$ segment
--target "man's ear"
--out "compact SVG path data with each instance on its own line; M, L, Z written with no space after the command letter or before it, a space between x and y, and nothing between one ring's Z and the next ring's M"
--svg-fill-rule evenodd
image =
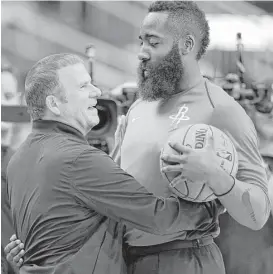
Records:
M61 112L60 112L58 99L53 95L48 95L46 98L46 105L49 110L55 114L55 115L60 116Z
M178 43L179 49L181 55L186 55L193 51L195 44L195 40L193 35L188 34L188 35L185 36L185 38L181 38Z

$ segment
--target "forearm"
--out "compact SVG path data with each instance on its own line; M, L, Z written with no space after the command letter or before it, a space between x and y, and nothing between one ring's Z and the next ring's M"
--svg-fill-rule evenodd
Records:
M268 196L262 189L262 188L252 182L243 182L235 179L235 184L232 190L227 194L223 196L217 197L220 201L227 210L230 215L239 223L253 230L258 230L262 228L268 219L270 208ZM213 188L215 195L220 195L228 191L232 186L234 182L232 177L227 174L218 177L220 180L216 183L216 181Z
M187 201L177 197L173 197L164 200L164 212L160 210L162 205L157 205L157 209L155 210L155 214L154 218L161 235L175 233L183 231L190 231L198 229L200 227L204 228L204 225L210 225L211 218L210 213L207 207L210 207L210 205L203 203L195 203Z
M184 230L192 230L201 225L202 220L209 218L209 213L205 205L186 202L175 197L167 199L156 197L150 193L130 175L123 170L106 154L98 150L88 150L83 151L74 164L73 169L70 170L71 174L71 192L89 208L103 215L149 233L160 234L172 233Z
M130 179L121 183L114 180L114 184L109 184L104 188L102 183L93 189L92 193L86 189L80 190L77 188L73 188L82 201L93 210L118 222L122 222L128 226L153 234L162 235L179 232L185 230L193 230L204 225L204 220L209 220L210 218L209 212L204 204L200 203L193 203L185 201L176 197L172 197L165 199L154 196L141 186L134 179Z

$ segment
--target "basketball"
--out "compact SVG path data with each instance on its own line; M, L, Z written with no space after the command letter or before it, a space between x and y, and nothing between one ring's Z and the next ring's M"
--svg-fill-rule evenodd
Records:
M223 132L217 128L206 124L196 124L177 129L169 138L168 141L162 150L160 154L179 154L168 145L169 141L179 142L183 145L196 149L200 149L204 148L210 136L213 136L214 142L214 148L219 159L219 164L226 172L235 177L238 169L238 158L236 150L230 138ZM183 172L161 172L163 176L169 182L169 186L176 195L186 200L194 202L207 202L217 198L209 186L207 186L206 182L193 182L183 177ZM160 167L166 166L166 163L160 159Z

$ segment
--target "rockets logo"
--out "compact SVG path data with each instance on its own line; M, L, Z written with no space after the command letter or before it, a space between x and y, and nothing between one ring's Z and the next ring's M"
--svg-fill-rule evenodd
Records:
M179 108L178 112L174 115L169 116L169 117L172 121L171 128L171 130L177 129L180 122L183 121L190 120L190 116L189 118L186 114L187 113L189 108L188 108L185 103L183 106Z

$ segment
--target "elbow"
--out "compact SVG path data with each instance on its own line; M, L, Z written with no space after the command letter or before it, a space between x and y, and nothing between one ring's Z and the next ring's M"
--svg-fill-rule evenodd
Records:
M250 229L256 231L261 230L263 228L267 221L269 216L269 214L261 214L260 218L254 218L256 219L251 218L251 220L246 226Z
M258 221L256 226L256 230L259 230L263 228L267 222L269 218L270 214L270 210L268 210L266 214L261 214L261 216ZM266 212L265 210L264 212Z
M246 227L251 230L256 231L261 230L265 224L265 222L255 220L255 221L249 219L247 220L242 221L242 220L235 219L239 224L245 227Z
M267 221L269 217L270 211L270 205L268 197L262 190L254 192L256 195L249 196L249 192L247 197L242 197L244 198L248 198L244 200L244 203L246 207L248 217L247 219L247 223L248 223L247 227L253 230L260 230L263 228Z
M257 231L262 229L265 223L261 222L257 222L253 223L252 221L252 223L247 225L248 228L254 231Z

